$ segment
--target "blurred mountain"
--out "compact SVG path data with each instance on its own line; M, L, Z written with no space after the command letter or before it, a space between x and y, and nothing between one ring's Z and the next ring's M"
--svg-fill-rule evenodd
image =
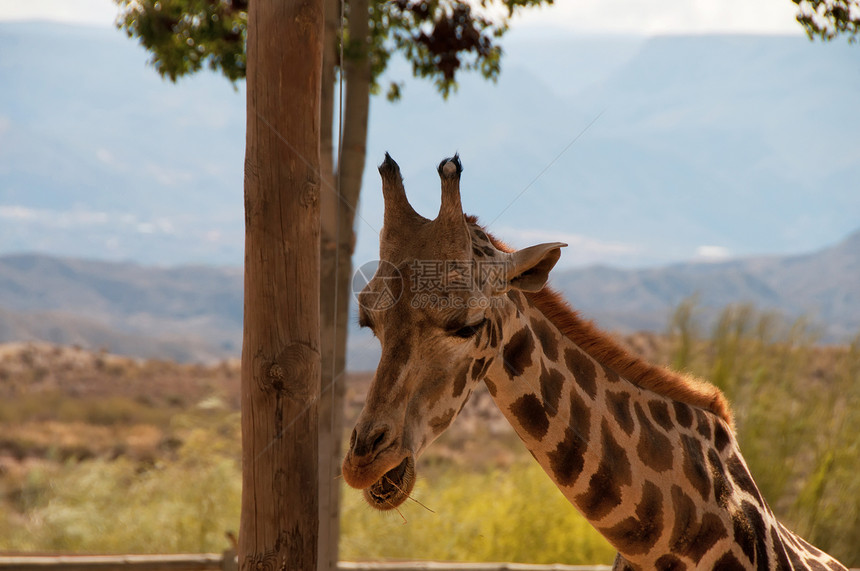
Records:
M0 342L47 343L103 352L113 352L123 355L146 359L166 360L180 362L209 363L238 355L238 351L228 351L201 338L187 337L173 337L170 333L152 332L149 336L145 333L128 333L109 326L102 322L66 312L14 312L0 309Z
M622 270L599 266L557 273L552 282L575 307L598 322L602 327L623 332L642 330L665 331L670 314L683 300L694 297L706 323L712 322L718 311L732 304L749 304L761 311L774 311L789 319L804 317L822 334L823 341L843 342L860 333L860 229L834 246L809 254L781 257L760 257L713 263L688 263L650 269Z
M133 264L50 257L43 255L13 255L0 257L0 342L39 340L54 343L79 345L84 348L149 358L167 358L180 361L209 361L220 358L238 356L241 348L243 275L241 269L186 266L163 268Z
M860 162L860 106L853 104L860 87L856 48L843 42L813 43L800 36L592 37L514 29L504 41L503 72L496 84L465 74L456 94L444 102L430 84L412 79L408 65L395 58L385 80L404 80L404 100L394 105L376 97L372 102L365 185L358 220L357 263L375 258L382 211L376 165L388 150L401 164L410 198L421 213L432 216L438 208L437 161L459 150L464 162L463 203L495 232L519 247L533 241L562 239L572 244L561 263L569 267L600 263L625 267L645 267L689 260L704 252L720 251L736 257L814 251L854 231L860 212L855 173ZM242 170L244 151L245 88L210 73L167 83L147 63L147 52L116 30L34 22L0 23L0 253L32 251L61 256L168 264L198 263L237 266L243 259Z
M101 262L34 255L0 256L0 342L45 341L128 355L184 361L207 361L240 355L242 333L242 273L240 269L191 266L163 268L127 263ZM649 269L627 270L601 266L553 272L552 282L576 308L604 329L622 332L645 330L664 332L672 310L694 294L704 319L710 319L728 304L749 303L759 309L776 311L789 318L807 316L826 342L844 342L860 331L860 230L838 244L814 253L783 257L760 257L716 263L689 263ZM374 369L378 355L378 342L353 322L349 340L349 368L356 371Z

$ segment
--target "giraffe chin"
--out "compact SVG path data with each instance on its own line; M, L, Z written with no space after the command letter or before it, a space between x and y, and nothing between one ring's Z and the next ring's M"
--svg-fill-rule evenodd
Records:
M416 477L414 457L409 455L399 464L387 472L378 480L363 491L364 498L371 507L383 511L394 509L403 503L410 495L414 486Z

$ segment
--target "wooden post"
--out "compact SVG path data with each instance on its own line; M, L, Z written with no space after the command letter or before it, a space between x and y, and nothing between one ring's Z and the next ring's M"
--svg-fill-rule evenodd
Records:
M345 107L343 111L342 152L338 157L338 195L326 188L321 198L321 221L323 236L321 284L321 328L323 353L322 388L320 406L320 438L324 440L320 449L321 491L320 552L319 571L336 571L338 563L340 488L340 469L343 453L341 444L345 387L346 351L352 276L352 257L355 241L354 226L366 155L367 126L372 77L369 54L369 0L349 0L349 9L353 17L349 18L350 57L345 59L343 72L346 82ZM338 1L330 1L325 15L332 29L337 27Z
M340 441L342 429L343 379L339 379L336 366L340 345L335 316L340 310L336 286L339 241L337 224L340 205L337 194L337 181L335 176L333 126L335 95L335 70L338 59L339 28L341 12L340 0L324 0L325 22L325 35L323 51L323 73L321 91L321 152L322 186L320 197L321 249L320 294L321 313L321 388L319 406L319 430L320 522L318 544L318 571L336 571L338 556L339 524L339 505Z
M279 569L315 571L317 563L318 507L318 424L317 406L320 378L319 321L319 178L320 92L323 28L323 0L255 0L249 3L247 38L247 123L245 176L245 207L246 219L244 333L242 357L242 400L243 488L239 543L239 567L244 571Z

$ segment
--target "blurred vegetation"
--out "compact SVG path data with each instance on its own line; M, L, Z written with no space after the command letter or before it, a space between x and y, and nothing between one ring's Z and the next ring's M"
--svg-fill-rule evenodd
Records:
M810 39L818 38L827 41L832 40L838 36L847 36L850 43L856 43L860 34L860 2L856 0L792 0L798 7L796 19L802 25Z
M499 41L509 29L509 20L521 10L546 4L552 4L552 0L483 0L480 4L458 0L371 0L365 7L366 13L357 11L348 3L340 15L344 20L344 58L353 59L365 49L368 53L374 93L380 91L378 80L386 70L391 56L398 53L409 62L414 76L431 80L446 99L457 86L456 75L458 71L477 71L486 79L496 81L499 75L502 51ZM249 0L222 0L218 2L195 0L114 0L121 11L115 24L131 38L136 38L152 56L150 61L160 75L173 81L207 67L234 82L244 79L246 72L246 52ZM350 38L348 22L354 18L366 18L369 38ZM388 100L399 100L404 82L390 82L387 92ZM326 37L327 41L337 42L337 38Z
M238 529L241 480L238 413L212 408L202 408L174 417L175 432L182 435L182 443L172 450L164 448L161 459L142 461L124 457L38 464L18 477L5 477L7 509L0 511L0 550L99 553L219 552L227 547L225 532Z
M145 402L141 402L124 396L112 396L81 398L70 397L58 391L47 391L36 394L21 395L13 400L0 401L0 422L10 424L43 420L67 423L80 422L102 426L112 426L134 422L163 426L168 424L177 409L157 408Z
M397 560L502 561L528 563L611 564L616 552L567 501L538 465L528 456L509 468L492 468L486 471L475 471L451 466L418 481L413 497L420 498L424 506L409 501L399 511L379 512L366 505L359 492L344 490L341 523L341 558L347 560Z
M709 336L704 334L696 318L698 310L693 299L681 305L675 312L669 329L670 351L666 361L720 386L732 404L740 446L759 488L779 518L791 529L812 543L850 565L860 566L860 449L860 333L845 347L816 346L817 332L804 318L789 323L778 314L756 311L748 305L731 306L722 311Z
M209 383L205 369L193 370L199 391L181 393L183 402L129 392L123 376L110 375L127 394L113 395L90 378L90 396L68 397L59 377L43 392L35 391L33 374L22 367L14 374L0 357L0 383L17 383L17 392L0 399L0 550L56 552L218 552L229 546L225 533L238 529L240 490L239 420L235 399L219 397L219 392L236 381L221 365L211 371L222 380ZM860 423L860 334L848 346L818 346L815 330L802 320L790 323L775 315L739 305L725 309L709 330L702 325L704 312L689 300L675 311L666 337L649 335L641 345L646 357L689 371L720 386L733 403L741 448L762 491L779 517L794 531L851 565L860 566ZM583 564L612 562L613 550L568 503L522 447L505 434L489 433L484 417L466 418L468 410L421 462L415 496L424 506L409 501L396 512L381 513L368 508L355 490L343 490L341 558L354 560L419 559ZM469 452L470 438L482 440L482 455ZM177 371L161 363L164 374L180 383ZM171 395L180 389L171 383Z

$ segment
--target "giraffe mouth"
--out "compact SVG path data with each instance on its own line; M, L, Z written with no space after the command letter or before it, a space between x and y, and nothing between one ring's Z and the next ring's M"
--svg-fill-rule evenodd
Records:
M387 472L377 481L363 491L364 498L371 507L384 511L395 509L406 500L413 489L416 477L414 458L409 454L400 464Z

